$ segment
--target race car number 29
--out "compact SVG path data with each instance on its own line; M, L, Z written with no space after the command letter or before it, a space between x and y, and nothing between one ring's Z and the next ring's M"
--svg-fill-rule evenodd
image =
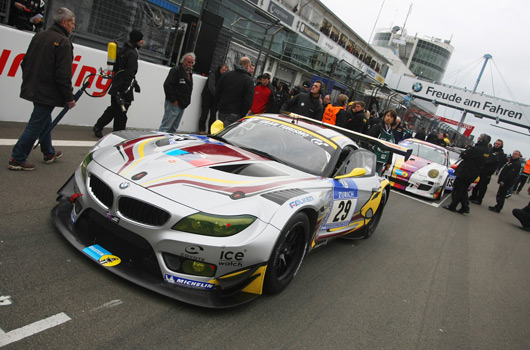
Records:
M333 202L331 210L326 223L326 228L334 228L348 225L353 215L356 203L356 199L348 199L346 200L341 200Z

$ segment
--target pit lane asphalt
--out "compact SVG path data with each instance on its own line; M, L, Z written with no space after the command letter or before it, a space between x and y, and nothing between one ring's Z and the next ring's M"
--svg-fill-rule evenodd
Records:
M71 247L55 230L50 217L57 190L77 167L95 139L90 128L59 125L53 134L54 140L85 141L82 146L57 146L65 155L54 164L44 165L40 152L34 150L28 160L38 165L34 172L17 172L6 169L13 141L0 144L1 205L0 258L0 349L95 349L99 348L140 349L398 349L527 349L530 342L530 233L520 230L510 210L525 206L530 199L526 192L508 199L501 214L489 212L486 206L493 204L497 186L494 178L482 206L472 205L470 215L460 215L392 191L379 227L371 239L359 241L336 240L308 255L295 279L283 293L275 296L263 296L242 307L226 310L211 310L190 306L147 291L105 271ZM0 140L17 140L25 124L0 122ZM7 340L22 338L4 346Z

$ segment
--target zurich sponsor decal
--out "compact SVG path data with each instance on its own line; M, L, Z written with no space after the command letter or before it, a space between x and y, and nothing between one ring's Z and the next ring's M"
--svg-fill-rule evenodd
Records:
M308 197L303 198L290 202L289 204L291 208L294 208L304 203L310 202L315 200L314 199L312 196L308 196Z
M168 274L165 274L164 277L165 282L167 282L173 284L183 285L189 287L200 289L208 290L212 290L215 286L214 284L192 280L182 278Z

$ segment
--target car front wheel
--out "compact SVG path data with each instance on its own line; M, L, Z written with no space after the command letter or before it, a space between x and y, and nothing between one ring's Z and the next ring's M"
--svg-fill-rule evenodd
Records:
M276 294L282 291L289 284L296 274L301 264L307 250L309 229L309 221L307 217L304 213L297 213L291 218L282 231L275 245L269 260L264 282L264 291L269 294Z

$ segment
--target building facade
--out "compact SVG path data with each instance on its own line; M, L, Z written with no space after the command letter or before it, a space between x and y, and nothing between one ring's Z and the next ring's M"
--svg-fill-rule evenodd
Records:
M403 33L403 30L395 27L393 30L388 30L380 31L375 34L372 44L376 46L384 47L392 49L401 60L418 78L432 82L441 83L446 71L449 62L454 49L449 40L442 40L438 38L421 38L416 35L410 36Z

